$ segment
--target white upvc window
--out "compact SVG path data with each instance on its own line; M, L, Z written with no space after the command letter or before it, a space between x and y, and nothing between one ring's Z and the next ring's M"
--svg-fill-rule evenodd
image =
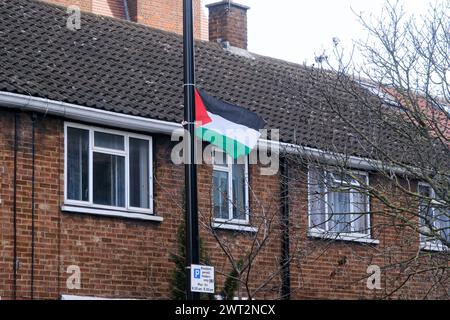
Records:
M249 215L248 166L248 159L233 160L230 156L219 149L213 148L213 171L212 196L214 220L217 223L228 224L226 223L237 224L249 224Z
M96 209L99 213L109 210L147 214L153 214L152 183L152 138L148 136L72 123L65 123L65 205Z
M420 222L421 233L420 238L421 248L428 250L435 250L437 251L448 250L447 246L439 239L436 239L436 235L448 241L450 240L450 213L448 207L441 202L440 202L433 189L429 184L425 183L419 182L418 187L419 194L421 197L419 202Z
M358 178L355 179L346 174L328 171L322 169L314 166L310 166L308 173L309 234L313 236L323 236L327 235L331 238L346 240L357 239L370 239L370 208L369 197L363 190L362 184L368 185L369 179L367 172L359 172L353 171L352 175Z

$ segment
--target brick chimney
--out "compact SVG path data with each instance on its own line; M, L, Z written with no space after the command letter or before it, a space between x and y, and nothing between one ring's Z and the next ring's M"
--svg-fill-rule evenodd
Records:
M247 50L247 11L250 7L235 3L230 0L223 0L221 1L207 5L209 12L209 40L214 42L218 41L223 42L227 42L232 46Z

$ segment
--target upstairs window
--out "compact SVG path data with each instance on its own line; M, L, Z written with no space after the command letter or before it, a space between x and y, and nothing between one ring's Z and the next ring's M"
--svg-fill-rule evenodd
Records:
M65 129L65 186L65 202L68 204L106 209L152 213L152 159L151 155L152 141L151 137L117 131L103 129L74 124L66 124Z
M420 239L422 248L434 250L444 250L446 247L441 240L450 241L450 211L447 204L447 206L439 200L434 191L427 183L419 183L418 189L421 197L419 205L421 234Z
M213 162L213 180L212 189L213 199L213 209L214 217L216 222L226 223L249 224L248 193L248 158L242 161L233 160L230 156L218 149L214 147Z
M356 172L352 175L358 177L356 179L345 174L330 172L314 167L310 167L308 179L309 213L309 227L315 234L326 233L338 235L351 235L357 237L366 237L370 236L369 196L363 192L361 182L368 184L368 177L367 173Z

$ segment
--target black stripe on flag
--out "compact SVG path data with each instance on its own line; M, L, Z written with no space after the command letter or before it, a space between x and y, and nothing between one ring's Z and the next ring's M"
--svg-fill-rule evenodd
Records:
M230 104L226 102L217 99L207 94L202 90L198 90L207 111L222 117L232 122L243 125L250 128L257 130L261 129L265 126L266 122L257 114L242 107Z

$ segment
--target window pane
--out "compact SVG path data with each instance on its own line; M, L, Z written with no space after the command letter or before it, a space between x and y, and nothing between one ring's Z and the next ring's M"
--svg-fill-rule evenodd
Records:
M430 187L425 185L419 185L418 190L421 197L419 200L419 203L421 230L424 234L421 234L420 237L422 241L429 239L427 235L433 235L433 227L434 223L433 212L434 211L431 206L431 196L432 196Z
M216 148L214 150L214 165L216 166L220 166L227 167L227 157L226 153L222 152Z
M112 149L120 150L124 150L124 137L120 135L111 134L100 132L95 132L94 135L94 145L97 147Z
M311 169L309 173L309 185L308 185L310 205L310 228L319 228L325 230L326 211L325 210L325 191L324 178L320 171L316 169Z
M428 186L423 185L419 184L418 190L419 188L419 194L422 196L427 197L431 197L431 188Z
M444 219L443 217L444 224L445 226L443 230L444 236L447 242L450 241L450 210L448 209L447 208L445 215Z
M94 152L93 157L93 199L94 203L104 205L120 207L125 207L125 157Z
M233 199L233 219L246 220L245 195L245 164L232 164L232 177Z
M429 238L428 235L431 237L434 232L434 228L435 220L433 216L433 212L434 212L433 208L423 202L420 205L420 221L421 225L420 226L422 234L420 236L422 240L426 240Z
M71 200L89 201L89 144L89 131L81 129L67 127L67 198Z
M229 199L228 192L228 173L226 172L219 171L213 170L213 194L214 214L214 218L229 219L229 213L228 208L229 202L228 197Z
M367 195L356 190L352 190L353 204L352 202L353 211L354 215L353 216L354 231L360 233L369 234L368 226L368 222L369 214L367 211Z
M129 143L129 167L130 189L130 206L142 208L150 208L149 193L149 181L150 177L149 168L149 141L140 139L130 138Z
M425 234L421 234L421 241L435 241L437 236L449 240L450 238L450 213L448 209L445 205L441 205L435 196L431 187L426 185L419 185L418 189L419 193L422 197L419 201L420 201L421 230Z
M335 232L345 232L347 233L351 231L350 224L351 220L350 201L350 192L330 192L328 196L329 200L329 215L330 213L329 222L329 230Z
M435 208L434 211L434 219L435 233L438 234L442 238L447 240L447 242L450 238L450 212L444 208Z

